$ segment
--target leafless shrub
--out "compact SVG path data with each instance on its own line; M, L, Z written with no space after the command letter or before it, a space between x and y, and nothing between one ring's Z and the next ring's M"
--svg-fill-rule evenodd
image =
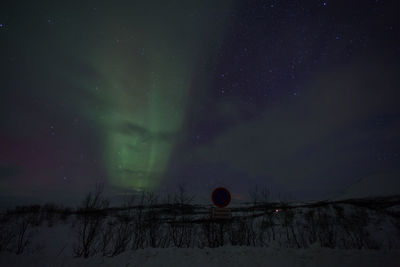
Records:
M251 202L254 207L260 200L260 197L259 192L258 185L255 185L254 188L250 189L248 192L250 199Z
M132 211L133 234L132 241L132 249L137 250L135 249L144 248L145 242L145 232L146 228L145 221L145 192L143 192L140 196L138 204Z
M275 224L274 220L275 216L275 212L270 210L266 212L265 213L261 222L260 229L261 231L266 232L268 239L268 241L274 240L276 239L275 234Z
M246 239L247 241L246 234L246 223L245 219L240 219L235 221L233 221L228 230L228 237L231 244L235 246L237 245L241 246L246 245Z
M147 232L147 237L148 245L151 247L158 247L165 244L166 243L165 236L162 236L160 217L155 207L156 204L158 204L158 196L151 192L146 193L146 201L148 205L148 210L146 214L146 219L145 217Z
M112 246L110 256L115 256L125 251L132 238L132 234L133 230L132 225L130 222L130 217L120 216L116 219L116 221L113 225L111 242Z
M9 251L10 249L10 243L11 245L13 241L14 242L16 236L14 232L13 232L11 228L10 217L12 216L0 216L0 252L3 251Z
M192 245L192 232L193 226L191 223L182 221L175 221L170 223L169 228L169 235L173 245L176 247L191 247Z
M101 235L99 243L99 250L102 254L104 256L110 256L110 250L111 244L113 237L113 229L114 225L112 224L115 223L111 220L110 220L106 222L105 222L101 230Z
M354 207L350 213L346 215L342 206L334 206L336 216L335 221L338 228L337 231L341 236L339 243L342 248L376 248L381 247L379 243L371 238L369 233L366 228L369 222L369 216L366 208L360 207Z
M202 246L211 247L211 248L221 246L223 245L223 235L221 239L221 236L222 226L221 226L210 218L209 218L204 222L202 224Z
M38 215L37 213L29 213L18 216L15 226L16 226L15 241L16 241L15 248L15 253L18 254L22 254L31 242L32 236L33 236L33 232L32 227L35 225L37 221Z
M95 254L99 246L100 240L100 233L103 226L104 218L103 210L109 207L109 201L103 197L103 185L97 184L94 193L88 193L83 202L79 210L78 208L78 213L77 220L78 218L77 233L78 242L74 248L74 252L75 256L80 257L84 257L86 258Z
M325 247L334 248L336 247L336 234L337 234L332 216L329 215L326 208L324 209L320 207L318 208L317 209L317 220L318 230L317 234L321 247Z
M247 219L244 225L245 241L245 245L250 246L256 246L257 235L255 225L255 221L253 217L251 217Z
M188 205L192 204L194 197L194 195L189 195L184 184L179 184L178 186L178 190L174 197L174 203L179 205L182 206Z
M291 243L295 244L297 248L300 248L300 245L297 239L297 236L295 232L294 225L294 221L295 215L294 210L287 205L286 206L282 211L283 226L285 227L286 232L286 236L288 244L292 244Z
M308 227L309 231L308 243L311 244L315 243L316 242L318 238L317 233L317 220L315 216L315 210L311 208L304 214Z
M100 250L104 256L115 256L125 251L132 239L134 230L132 221L132 217L134 214L134 207L136 196L132 195L123 199L122 211L115 218L109 219L103 224L101 235L100 246Z
M193 202L194 196L188 194L184 185L180 184L178 188L177 192L174 197L174 203L172 209L172 216L171 220L169 224L168 232L169 238L174 246L179 247L189 247L193 246L193 225L191 222L191 215L193 211L193 206L190 204Z
M76 212L77 218L75 229L77 234L77 244L72 248L76 257L89 257L100 252L104 256L115 256L130 248L135 249L149 247L192 247L196 244L200 247L217 247L227 244L245 246L268 246L269 242L275 241L282 246L304 248L317 241L321 247L338 248L360 248L379 249L383 245L371 237L372 228L377 229L383 224L393 224L394 231L400 225L397 214L393 212L380 211L380 217L389 216L371 221L369 209L374 205L366 206L350 203L322 202L298 207L287 203L272 203L264 205L269 196L267 189L259 190L256 186L251 193L253 205L247 208L233 208L234 215L240 212L240 216L234 216L232 220L214 220L209 213L202 218L192 217L198 207L191 204L194 198L186 192L184 185L180 185L175 195L167 198L168 203L160 205L158 196L150 192L144 192L140 195L126 199L121 209L107 209L109 204L102 194L103 190L102 186L97 186L95 192L87 195L82 204ZM32 230L38 221L35 205L27 207L19 207L7 215L0 216L0 251L8 250L20 254L25 252L31 242ZM45 205L41 209L42 218L49 221L54 220L54 214L60 214L63 210L68 216L73 212L69 209L64 209L50 205ZM398 247L399 242L392 235L385 245L390 248Z
M350 235L353 237L354 244L356 248L360 249L366 246L368 242L368 237L369 235L365 227L368 225L369 216L365 208L357 207L355 207L349 217L348 224L347 226L349 230Z
M252 205L254 206L257 204L262 203L264 204L269 202L270 200L270 191L268 187L266 186L265 186L260 189L257 184L256 186L255 184L254 188L251 188L248 192Z

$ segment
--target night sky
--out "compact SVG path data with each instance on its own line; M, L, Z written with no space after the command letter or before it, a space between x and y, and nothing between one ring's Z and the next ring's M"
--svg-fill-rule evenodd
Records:
M185 184L190 192L207 199L216 186L226 186L236 200L246 199L249 188L267 186L273 194L289 199L325 199L336 195L364 177L400 177L400 31L398 19L399 8L396 0L322 1L313 0L261 1L161 1L2 1L0 12L0 203L51 201L62 202L77 201L97 183L104 183L107 192L114 196L142 190L152 190L163 193L175 190L177 184Z

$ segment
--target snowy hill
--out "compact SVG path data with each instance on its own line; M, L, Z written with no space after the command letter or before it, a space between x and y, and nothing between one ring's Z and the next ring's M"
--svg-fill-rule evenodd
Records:
M361 178L355 183L350 186L339 196L335 199L359 198L381 196L400 195L400 173L377 173Z

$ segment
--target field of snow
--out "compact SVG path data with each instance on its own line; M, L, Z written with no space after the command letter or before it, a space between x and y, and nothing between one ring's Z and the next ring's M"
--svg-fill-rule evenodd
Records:
M104 257L98 256L87 259L81 258L74 258L66 255L62 256L37 254L20 256L9 253L0 253L0 266L35 266L39 267L76 266L88 267L95 266L146 266L150 267L169 266L213 266L217 267L228 266L244 266L248 267L257 266L272 266L276 267L283 266L291 267L302 266L318 266L331 267L360 266L366 267L371 266L379 266L392 267L399 266L400 258L400 250L347 250L319 248L298 249L265 248L224 246L216 248L153 248L141 249L134 251L125 252L115 257Z
M248 203L231 207L232 219L223 222L210 219L209 206L182 204L154 204L150 195L148 201L139 205L111 208L101 206L107 202L97 202L100 206L93 206L93 202L87 201L88 206L77 209L60 208L53 205L21 207L0 214L0 266L211 266L399 266L400 258L400 196L305 203Z

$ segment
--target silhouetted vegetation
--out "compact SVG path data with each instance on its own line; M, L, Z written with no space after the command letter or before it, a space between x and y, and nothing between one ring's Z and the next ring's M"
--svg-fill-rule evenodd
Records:
M75 210L50 204L17 207L0 215L0 251L8 251L20 254L25 252L30 245L36 228L45 222L44 227L51 227L60 221L72 224L76 237L73 249L74 255L78 257L89 257L99 254L112 257L125 251L148 247L162 248L169 247L216 247L228 244L242 246L256 246L267 247L271 245L292 248L306 248L316 245L322 247L348 249L361 249L400 248L400 213L398 209L400 202L400 196L383 198L352 199L337 201L326 201L298 204L292 204L284 202L268 202L269 194L266 189L260 190L256 187L250 193L253 198L250 205L232 207L232 219L218 220L212 218L209 210L210 206L193 205L193 196L187 193L184 187L180 186L175 194L162 198L154 193L146 192L126 198L122 207L109 207L110 202L104 197L102 186L97 186L93 193L88 193L81 205ZM395 229L394 234L385 239L378 233L384 231L387 226ZM161 198L164 202L160 203Z

